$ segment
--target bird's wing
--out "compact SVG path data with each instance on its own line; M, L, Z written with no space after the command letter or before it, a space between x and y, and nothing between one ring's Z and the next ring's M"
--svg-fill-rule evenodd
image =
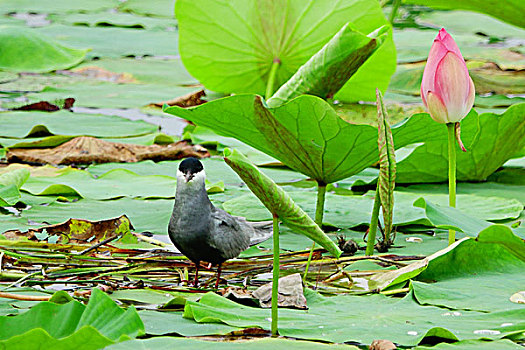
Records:
M250 233L250 246L256 245L265 241L272 237L273 231L273 220L268 221L250 222L247 221L246 218L237 216L232 216L240 222L250 226L252 229Z
M208 244L220 251L222 256L226 259L230 259L236 257L250 245L250 236L253 229L245 223L239 221L223 210L214 207L211 214L210 233L208 240Z

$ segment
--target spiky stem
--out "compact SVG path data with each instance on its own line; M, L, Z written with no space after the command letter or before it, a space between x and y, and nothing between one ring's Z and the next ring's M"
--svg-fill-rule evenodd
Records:
M318 181L317 201L316 206L315 223L322 229L322 223L324 214L324 210L326 190L326 184ZM315 241L312 245L308 258L307 263L305 268L305 272L303 276L303 280L305 280L308 273L309 268L315 247Z
M381 202L380 200L379 191L380 185L378 180L375 196L370 226L369 229L367 245L365 255L370 256L374 254L374 249L376 237L377 228L378 224L379 212Z
M456 207L456 160L455 137L455 123L447 123L448 133L448 147L449 169L448 179L449 181L449 207ZM450 245L455 242L455 230L449 229L448 244Z
M276 75L278 68L281 63L281 62L278 58L274 58L270 71L269 76L267 83L265 97L266 101L267 100L273 95Z
M278 218L274 213L273 218L273 277L272 288L271 311L271 330L272 336L278 336L278 293L279 267L280 269L279 260L279 223Z

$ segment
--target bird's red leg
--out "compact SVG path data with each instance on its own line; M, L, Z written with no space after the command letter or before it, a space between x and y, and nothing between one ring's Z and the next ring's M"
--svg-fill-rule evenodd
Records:
M198 274L200 262L198 262L194 265L196 265L195 277L193 286L196 288L198 287Z
M217 270L217 279L215 285L215 289L218 289L219 282L220 280L221 269L221 265L219 262Z

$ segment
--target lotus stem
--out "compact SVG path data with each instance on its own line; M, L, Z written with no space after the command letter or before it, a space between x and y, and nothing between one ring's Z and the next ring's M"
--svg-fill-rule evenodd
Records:
M322 225L324 213L324 209L326 192L326 184L318 181L317 201L316 205L315 222L322 230ZM315 247L315 241L312 245L308 258L307 263L305 268L305 272L303 276L303 280L305 280L308 273L309 268Z
M449 169L448 179L449 181L449 206L456 208L456 160L455 137L455 123L447 123L448 133L448 147ZM455 230L449 229L448 242L449 246L455 242Z
M267 83L265 97L266 101L267 100L272 96L274 91L274 87L277 70L281 63L280 59L276 58L274 58L270 71L269 76Z
M372 214L371 221L369 229L367 245L365 255L372 256L374 253L375 242L379 216L379 211L381 203L380 199L379 190L380 186L379 179L376 186L376 190L373 209Z
M389 21L393 26L393 23L395 19L401 1L399 0L393 0L393 4L392 11L390 15Z
M278 295L279 273L280 266L279 263L279 254L280 250L279 245L279 222L278 218L274 213L273 218L273 277L272 288L271 311L271 332L274 337L278 335Z

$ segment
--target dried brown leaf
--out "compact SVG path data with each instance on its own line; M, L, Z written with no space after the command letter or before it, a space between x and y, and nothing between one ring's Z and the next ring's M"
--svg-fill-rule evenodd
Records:
M196 92L189 93L185 95L177 97L171 100L154 103L150 104L150 106L158 107L162 107L166 104L170 106L178 106L184 108L195 106L205 103L206 101L202 99L206 95L204 90L200 90Z
M388 340L374 340L370 346L369 345L369 350L393 350L397 349L396 345L390 341Z
M60 102L62 102L60 106L56 104L51 103L47 101L41 101L21 106L16 108L12 108L12 110L21 111L38 111L53 112L62 109L70 110L73 107L75 100L74 98L67 98Z
M7 159L9 163L19 162L23 162L45 164L83 164L117 162L136 162L144 160L152 160L156 161L180 159L186 157L194 157L201 158L210 156L205 148L197 145L192 145L186 141L181 141L166 145L152 145L148 146L131 144L115 143L91 137L77 137L63 144L51 149L14 149L9 149L7 153Z
M38 240L35 233L47 233L48 237L55 236L59 236L59 243L85 244L86 243L95 244L101 241L118 235L129 233L133 227L129 219L125 214L120 217L98 221L93 221L82 219L70 219L62 223L44 226L36 229L30 229L24 232L17 230L6 231L3 235L8 239L13 240L19 239L24 237L30 240Z

